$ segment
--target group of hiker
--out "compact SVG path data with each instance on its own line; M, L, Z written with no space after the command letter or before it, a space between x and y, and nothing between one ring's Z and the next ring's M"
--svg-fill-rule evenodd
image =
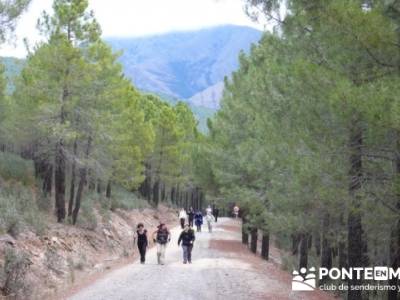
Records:
M206 213L204 217L203 216L202 212L199 210L196 211L196 213L192 207L187 211L183 208L179 211L179 217L181 228L184 229L185 224L188 224L190 228L193 228L193 225L197 226L196 227L197 232L201 232L202 227L204 218L207 223L209 232L212 232L212 223L216 222L218 221L219 209L215 206L213 210L210 205L205 209Z
M193 225L196 225L197 232L201 232L203 221L205 219L209 232L212 233L212 226L214 222L217 222L219 213L219 209L215 207L213 210L209 204L205 211L206 212L204 217L200 209L195 212L192 206L187 212L183 207L179 212L179 219L182 230L178 239L178 246L182 246L183 254L183 264L192 263L191 255L195 238L195 233L193 229ZM168 243L171 241L171 234L165 223L160 223L157 228L157 230L153 232L151 237L157 248L157 262L160 266L165 264L165 254ZM141 264L145 264L146 255L146 251L149 244L149 240L148 235L143 223L139 223L134 237L134 241L137 245L140 255L140 260Z

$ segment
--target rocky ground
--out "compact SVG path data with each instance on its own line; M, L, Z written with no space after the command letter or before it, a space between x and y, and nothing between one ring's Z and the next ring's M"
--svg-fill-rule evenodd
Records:
M170 300L204 300L233 299L237 300L258 299L267 299L276 300L285 299L308 300L330 300L335 298L321 291L303 292L291 292L291 274L283 271L277 263L263 260L249 251L240 241L240 220L221 218L212 234L205 232L196 234L196 240L193 252L193 264L183 264L181 256L182 250L176 245L180 229L176 227L172 232L173 238L167 249L167 262L165 266L156 265L156 252L154 248L149 251L147 257L147 264L142 265L137 261L124 267L114 271L92 284L72 293L68 299L73 300L98 300L105 299Z
M25 253L30 265L27 275L23 282L24 286L22 293L18 298L23 299L57 299L62 298L65 292L83 285L116 266L132 261L137 258L133 246L133 231L139 221L152 231L162 221L168 224L177 224L177 215L175 211L162 206L157 210L149 209L126 211L118 210L111 212L106 220L98 214L96 230L87 230L74 226L62 224L52 224L43 236L38 236L31 232L23 232L15 239L8 235L0 235L0 265L4 265L4 254L7 249L12 249L19 253Z

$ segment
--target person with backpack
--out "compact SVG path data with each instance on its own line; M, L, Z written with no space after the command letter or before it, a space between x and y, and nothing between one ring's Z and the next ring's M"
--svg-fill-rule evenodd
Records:
M239 215L239 208L236 204L233 209L234 218L237 219Z
M213 211L211 207L211 205L208 205L207 209L206 207L206 215L214 213L213 212Z
M187 224L186 224L183 231L181 233L178 240L178 245L179 247L182 241L183 257L183 263L185 264L188 262L190 264L192 263L191 259L191 255L193 247L193 244L195 240L195 234L193 229Z
M143 223L139 223L137 226L136 235L135 233L134 240L134 244L136 241L140 256L140 260L141 264L144 264L145 262L146 250L148 246L148 240L147 231L144 227L144 225Z
M187 212L189 225L191 227L193 227L194 217L195 214L193 209L191 206L188 213Z
M179 213L180 224L182 229L184 228L185 223L187 216L186 212L184 208L182 208Z
M197 226L197 232L201 232L201 228L203 223L203 217L201 211L197 211L194 217L196 228Z
M163 265L165 264L165 254L167 245L170 241L171 239L171 235L167 227L164 223L161 223L158 227L158 228L155 232L154 231L152 237L155 244L156 242L157 250L157 263Z
M210 213L207 213L206 218L205 216L208 227L208 229L211 234L212 230L212 224L215 220L214 216Z

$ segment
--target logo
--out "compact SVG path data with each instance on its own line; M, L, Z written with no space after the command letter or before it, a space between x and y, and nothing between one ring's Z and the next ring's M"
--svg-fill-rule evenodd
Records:
M300 270L300 274L297 270L293 271L292 276L293 274L292 283L292 290L295 291L311 291L315 290L316 286L316 278L315 271L316 271L314 267L311 267L308 271L308 273L306 268L301 268Z
M330 268L320 267L317 273L315 266L308 269L303 267L299 271L295 270L293 271L292 286L292 291L312 291L317 289L327 291L334 291L338 290L342 291L355 290L378 290L383 291L398 290L400 286L389 284L382 284L382 281L386 281L395 278L400 280L400 268L395 269L383 266L377 266L373 267ZM352 279L356 279L361 281L361 284L353 284L343 283L343 281L347 281ZM328 283L320 282L325 278L330 279ZM341 283L334 283L335 280L341 280ZM317 278L321 284L317 287Z

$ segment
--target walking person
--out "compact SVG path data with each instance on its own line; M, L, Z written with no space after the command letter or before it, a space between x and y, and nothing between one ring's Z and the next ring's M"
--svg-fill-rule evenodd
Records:
M179 213L180 224L182 229L183 229L186 221L187 216L186 212L184 208L182 208Z
M144 227L144 225L143 223L139 223L137 226L136 234L135 235L134 240L137 244L138 249L140 254L140 260L141 264L144 264L145 262L146 250L148 246L148 240L147 231Z
M211 234L212 231L212 224L215 220L214 216L211 214L207 214L205 218L206 218L207 226L208 224L208 229Z
M170 241L171 239L171 235L167 227L164 223L161 223L158 227L158 228L155 232L154 231L152 236L153 240L156 244L157 248L157 263L163 265L165 264L165 254L167 245Z
M197 211L194 217L196 228L197 226L197 232L201 232L201 228L203 223L203 217L201 211Z
M191 206L187 214L188 218L188 220L189 226L193 228L194 215L195 215L194 211L192 207Z
M239 208L236 204L233 209L233 213L235 218L237 219L239 215Z
M193 244L195 240L195 234L193 229L187 224L186 224L183 231L181 233L178 240L178 247L182 241L183 257L183 263L185 264L188 262L190 265L192 262L191 257L193 246Z
M208 207L206 209L206 216L208 214L212 214L213 212L213 211L210 205L208 205Z
M218 207L214 206L216 207L213 209L213 214L215 218L215 222L217 222L219 214L219 210Z

